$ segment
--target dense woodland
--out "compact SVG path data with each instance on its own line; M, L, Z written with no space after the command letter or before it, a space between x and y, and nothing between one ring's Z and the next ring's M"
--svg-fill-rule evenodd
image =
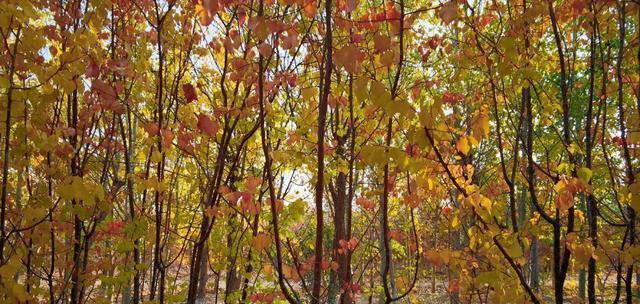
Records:
M0 1L0 212L0 302L5 303L552 303L640 303L640 250L637 213L640 209L640 2L634 0L4 0Z

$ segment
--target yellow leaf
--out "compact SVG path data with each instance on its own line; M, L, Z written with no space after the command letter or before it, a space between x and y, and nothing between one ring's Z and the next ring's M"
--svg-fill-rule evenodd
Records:
M458 227L459 227L460 223L459 218L456 216L454 216L451 221L451 226L454 230L455 229Z
M304 100L306 101L310 101L314 99L315 99L318 94L318 89L315 87L309 87L301 89L301 94Z
M364 77L356 78L353 82L353 92L356 98L361 102L367 99L368 95L368 91L367 89L368 83L368 79Z
M463 136L457 141L456 145L456 149L460 152L465 155L467 155L470 150L470 146L468 140L466 136Z
M157 150L154 150L151 157L151 162L155 163L160 162L162 158L162 154Z
M382 83L378 81L373 81L371 84L370 92L371 98L373 103L378 106L383 107L387 105L391 102L391 94L390 94Z

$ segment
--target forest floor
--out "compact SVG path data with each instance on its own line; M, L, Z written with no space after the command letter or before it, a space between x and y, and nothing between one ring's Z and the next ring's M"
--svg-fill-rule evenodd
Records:
M428 304L476 304L480 303L487 304L501 304L491 302L486 300L486 293L481 294L482 301L480 301L477 292L472 295L466 294L459 295L458 299L451 297L448 291L448 281L442 278L438 278L434 283L431 279L425 279L419 280L416 284L414 297L406 297L402 300L395 302L407 304L411 303ZM598 295L597 302L604 304L612 303L612 299L615 298L615 275L611 275L606 278L606 285L603 281L597 282L596 291ZM583 304L587 303L579 297L578 284L579 280L577 275L568 276L565 286L565 304ZM553 303L553 288L551 279L543 280L543 285L542 292L545 303ZM358 294L356 304L365 304L370 303L375 304L379 304L379 297L375 295L372 297L366 294ZM218 302L212 299L208 303L225 303L220 297ZM211 296L216 293L214 289L210 289L207 293ZM624 289L620 297L620 301L624 302ZM219 281L220 287L224 285L224 281ZM603 286L606 287L603 294Z

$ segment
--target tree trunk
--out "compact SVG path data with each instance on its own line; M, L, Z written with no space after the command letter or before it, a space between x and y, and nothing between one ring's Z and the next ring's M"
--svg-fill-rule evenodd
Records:
M198 286L195 299L195 304L202 304L206 303L206 299L207 283L209 277L208 272L208 266L209 254L208 245L206 241L203 247L202 257L197 267L199 268Z

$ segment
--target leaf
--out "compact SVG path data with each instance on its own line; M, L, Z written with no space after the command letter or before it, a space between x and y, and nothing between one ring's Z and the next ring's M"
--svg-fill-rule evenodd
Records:
M185 83L187 84L183 84L182 87L183 93L187 101L187 102L191 102L197 100L197 94L195 89L193 85L189 83Z
M262 251L268 248L271 244L271 239L268 234L263 233L259 233L261 234L257 234L252 240L251 243L253 248L258 251Z
M377 81L372 81L370 87L370 93L372 101L375 105L383 107L390 105L391 101L391 95L386 88L381 82Z
M331 265L331 263L330 262L326 260L322 260L321 263L321 269L326 271L327 270L328 270Z
M376 146L365 146L361 148L360 155L363 161L368 164L373 165L382 165L386 164L389 160L385 151L384 147Z
M438 14L438 15L445 24L449 24L458 18L458 9L457 4L455 0L452 0L442 5Z
M356 200L356 204L367 210L371 210L375 208L375 203L374 203L366 198L364 197L358 197Z
M498 282L499 274L495 271L489 271L487 272L483 272L477 275L476 280L477 283L482 285L487 284L494 284Z
M432 264L437 267L438 267L449 264L451 257L451 252L447 249L444 249L440 250L428 250L425 252L425 256L428 262Z
M358 77L353 83L353 88L354 94L357 99L362 102L363 101L368 97L368 79L364 77Z
M156 163L160 162L162 159L162 155L158 150L154 149L152 153L151 158L150 157L151 162Z
M572 16L576 17L581 15L582 13L588 6L587 2L584 0L573 0L573 3L571 4L572 8Z
M555 203L556 201L556 207L562 211L565 211L572 207L574 203L574 196L572 192L567 186L564 180L561 180L556 184L555 189L557 193Z
M577 262L581 265L587 265L589 261L593 255L595 251L592 244L588 242L583 242L585 243L578 244L574 246L570 246L571 250L575 257L576 261Z
M89 78L97 78L100 74L100 67L92 60L91 60L85 71L85 76Z
M167 148L171 147L174 137L174 133L169 129L164 129L160 131L162 140L163 147Z
M205 215L212 218L223 214L219 207L213 206L205 209Z
M317 12L317 5L316 1L308 1L302 6L304 16L310 19L314 18L316 16Z
M629 195L631 196L629 203L629 204L635 211L640 213L640 194L637 194L633 193Z
M264 57L270 57L272 53L273 49L272 46L265 42L263 42L259 45L258 46L258 50L260 54Z
M451 227L454 229L458 228L460 225L460 221L458 217L459 216L454 216L451 221ZM445 213L445 214L450 212L451 209L450 208L446 209L443 208L443 213ZM445 210L449 210L449 211L445 211Z
M214 139L219 128L219 125L211 120L206 114L202 113L198 116L197 128L202 132L203 132L211 138Z
M471 147L470 146L468 140L466 136L461 136L457 142L456 143L456 149L463 154L466 155L469 153Z
M518 242L515 238L516 237L512 237L508 238L504 245L506 253L512 258L517 258L522 257L524 253L522 248Z
M254 192L258 186L262 184L262 179L258 177L249 176L251 177L247 177L246 184L247 191L252 192Z
M350 44L337 50L334 55L335 61L337 65L342 67L348 72L353 74L357 72L359 65L359 63L362 59L364 55L360 50L356 44Z
M346 4L345 11L348 13L352 12L356 9L359 4L359 0L346 0Z
M304 100L306 101L310 101L316 98L318 94L318 88L314 87L308 87L301 89L301 94Z
M585 167L581 167L577 172L578 177L585 183L589 183L591 181L592 175L593 174L591 169Z
M219 5L218 0L202 0L201 4L196 4L196 13L198 14L200 23L204 26L208 26L213 20L213 18L217 13L219 9Z
M143 129L148 133L149 137L153 137L157 135L159 131L159 128L157 123L150 123L143 125Z
M180 148L188 152L193 152L193 148L192 144L193 136L189 133L185 132L184 130L180 130L177 137L177 143Z
M377 53L382 53L388 50L389 49L391 44L391 40L385 35L381 35L380 33L376 33L373 38L374 42L374 47Z
M480 141L483 136L488 138L490 131L490 121L489 116L486 112L486 107L483 107L479 114L475 116L472 125L472 134L476 141Z
M108 101L114 101L116 98L116 92L114 88L110 85L99 79L95 79L92 83L91 88L91 90L95 92L99 97L104 99Z
M464 100L465 96L463 94L455 92L447 91L446 90L442 96L442 102L446 104L455 104Z
M196 14L198 15L200 24L203 26L206 26L210 25L213 20L213 18L210 14L201 4L197 4L196 7Z

